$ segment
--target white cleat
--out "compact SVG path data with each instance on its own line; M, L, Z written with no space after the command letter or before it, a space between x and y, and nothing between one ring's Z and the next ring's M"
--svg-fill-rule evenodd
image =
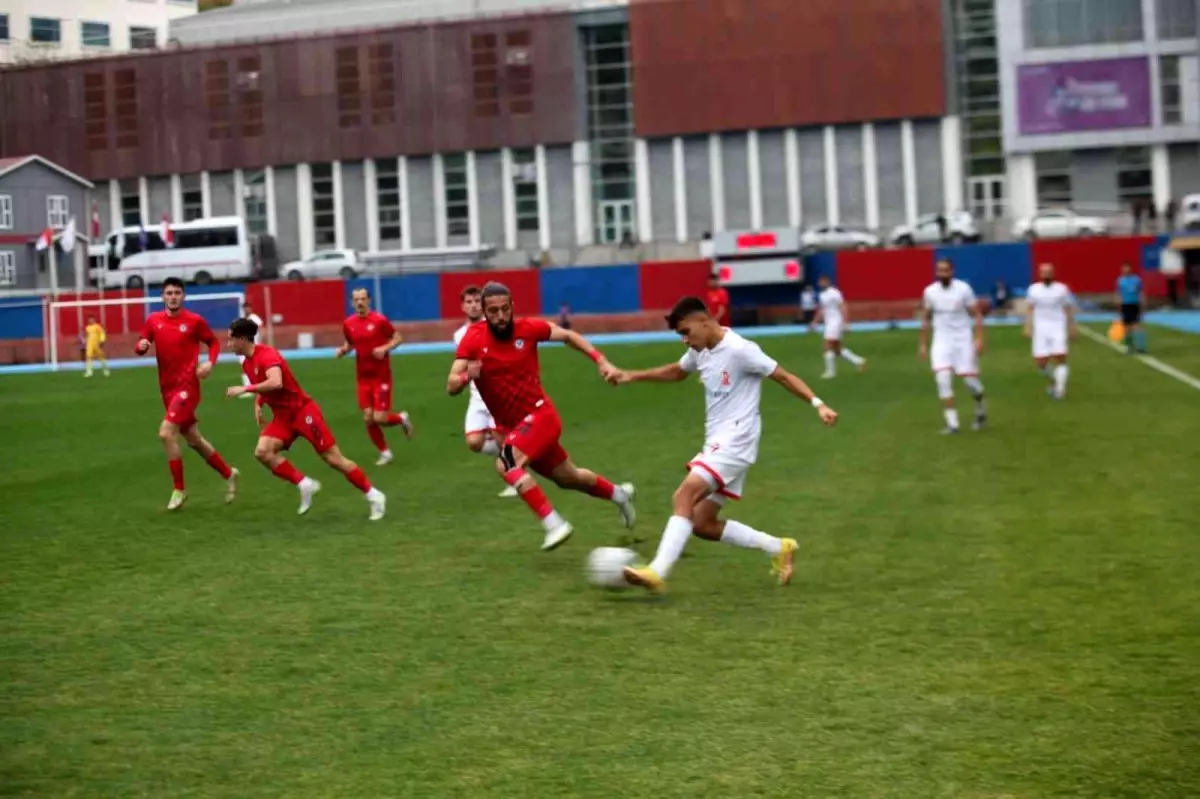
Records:
M821 378L827 380L834 379L837 374L829 372L825 372L821 374Z
M509 498L518 497L519 493L516 488L509 486L502 491L497 495L500 498Z
M254 399L257 395L253 393L244 393L239 395L239 399Z
M180 490L174 490L168 503L167 508L168 511L173 511L182 507L185 503L187 499L187 495L186 491Z
M315 494L321 490L321 484L317 481L311 478L306 477L297 485L301 496L301 502L298 511L298 515L304 515L310 510Z
M546 533L543 544L541 548L542 551L552 551L567 541L573 533L573 528L569 523L564 521L561 525Z
M239 469L231 468L231 472L230 476L227 480L227 488L224 499L226 504L232 503L235 500L237 491L237 482L240 475Z
M85 372L83 376L86 378L90 378L94 375L93 374L92 372Z
M400 423L403 432L407 440L412 440L415 430L415 428L407 411L402 411L400 414Z
M635 486L631 483L623 483L618 486L626 495L626 501L618 503L618 507L624 526L628 529L632 529L636 521L636 511L633 502L635 494Z
M376 462L375 466L384 466L394 461L394 455L390 449L381 452L380 456Z
M373 489L367 494L367 498L370 508L369 521L378 521L384 517L386 510L386 497L382 492L377 489Z

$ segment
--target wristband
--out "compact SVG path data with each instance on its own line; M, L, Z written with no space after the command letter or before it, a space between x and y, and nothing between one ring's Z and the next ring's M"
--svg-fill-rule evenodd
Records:
M819 408L825 404L820 398L814 395L811 400L811 405L815 408Z
M595 363L599 363L604 357L600 351L594 348L591 352L586 353L589 358Z

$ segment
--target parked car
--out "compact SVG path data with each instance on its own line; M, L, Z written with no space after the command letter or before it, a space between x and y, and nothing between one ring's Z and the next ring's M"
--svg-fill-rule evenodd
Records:
M1014 224L1013 233L1015 238L1033 239L1038 238L1066 238L1104 235L1108 233L1107 221L1098 217L1082 216L1068 209L1048 209L1036 212L1033 216L1020 219Z
M823 225L810 228L801 234L800 242L802 251L826 250L863 249L879 247L881 243L879 237L872 233L847 228L837 225Z
M362 269L357 253L352 249L320 250L305 260L289 262L280 268L280 275L289 280L324 279L332 278L351 279L357 276Z
M889 239L892 244L899 246L913 246L919 244L943 244L943 236L938 221L941 215L935 213L919 216L914 224L900 224L893 229ZM944 214L945 224L945 241L957 244L978 242L981 236L972 214L966 210Z
M1192 194L1183 197L1180 206L1180 213L1178 221L1178 227L1183 230L1190 232L1200 230L1200 194Z

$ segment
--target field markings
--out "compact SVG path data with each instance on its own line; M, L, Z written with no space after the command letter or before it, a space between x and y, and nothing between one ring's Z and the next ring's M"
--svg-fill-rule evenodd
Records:
M1200 380L1193 376L1159 360L1149 355L1138 353L1135 357L1144 364L1185 384L1200 391ZM1125 353L1124 347L1110 340L1105 336L1085 326L1078 326L1079 332L1096 342L1106 345L1118 352Z

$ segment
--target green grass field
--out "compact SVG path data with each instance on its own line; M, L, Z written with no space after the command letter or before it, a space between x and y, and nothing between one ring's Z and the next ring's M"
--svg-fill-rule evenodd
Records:
M1086 339L1075 344L1070 399L1050 402L1017 330L993 331L983 369L994 423L987 432L944 439L933 384L910 333L864 334L851 341L871 367L816 388L843 416L837 430L821 429L813 412L774 386L764 388L766 440L734 519L802 540L798 574L788 590L773 585L761 555L693 540L663 599L589 589L581 574L586 553L622 533L612 506L550 489L550 496L578 529L559 552L540 554L541 529L521 503L494 498L503 483L460 443L464 400L443 395L447 356L399 358L398 394L419 425L416 441L397 444L398 463L378 470L355 407L350 363L295 361L296 375L323 406L339 441L389 495L389 519L369 526L362 497L300 445L294 461L326 484L310 516L295 517L296 492L254 463L251 403L219 399L237 373L222 365L207 386L201 427L244 476L236 505L221 504L222 482L191 453L186 458L190 503L178 515L164 512L171 484L155 434L161 411L151 369L85 381L78 373L0 378L0 431L7 450L0 482L0 789L2 797L710 797L1171 797L1200 796L1200 527L1197 517L1198 392ZM546 384L565 415L564 441L579 463L637 485L643 554L652 553L685 461L701 446L703 399L699 385L604 387L578 354L545 351ZM763 340L767 350L806 378L819 374L818 339L811 337ZM1198 375L1197 338L1154 330L1154 354ZM618 364L646 367L678 356L678 346L609 347Z

